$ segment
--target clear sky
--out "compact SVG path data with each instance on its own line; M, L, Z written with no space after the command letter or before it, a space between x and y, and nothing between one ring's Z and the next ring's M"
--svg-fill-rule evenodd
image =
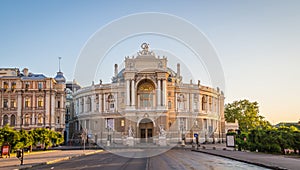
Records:
M204 33L217 50L225 75L226 87L225 91L226 103L241 99L247 99L258 102L260 106L260 114L272 123L284 121L294 122L300 120L300 67L300 1L267 0L221 1L176 1L172 0L160 1L94 1L90 0L84 1L67 1L53 0L45 1L0 0L0 67L17 67L21 69L27 66L32 73L43 73L48 76L55 76L58 66L58 57L62 57L61 66L67 79L72 80L77 57L81 49L92 34L111 21L130 14L145 12L162 12L178 16L185 19L193 24ZM107 74L113 74L113 65ZM140 42L138 40L136 51L139 50ZM119 56L131 55L123 53Z

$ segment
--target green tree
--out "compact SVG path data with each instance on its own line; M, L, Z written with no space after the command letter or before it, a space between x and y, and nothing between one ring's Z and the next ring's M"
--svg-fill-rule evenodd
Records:
M18 144L18 148L27 148L32 146L34 141L33 136L27 131L22 129L22 130L19 131L20 137L19 143Z
M225 118L227 122L233 122L238 119L239 128L241 131L246 132L257 127L260 127L265 128L271 125L268 121L264 120L264 117L259 115L259 107L257 102L251 102L247 100L242 100L238 101L235 101L231 103L225 105Z
M0 129L0 143L1 145L6 142L10 145L12 150L17 149L18 147L18 143L20 138L20 134L12 128L7 125L5 126L4 127Z
M34 145L37 145L39 143L44 144L44 150L45 150L52 146L53 144L58 145L62 143L63 143L63 136L58 132L53 131L48 129L42 128L38 128L36 129L35 129L30 132L33 136L34 140Z

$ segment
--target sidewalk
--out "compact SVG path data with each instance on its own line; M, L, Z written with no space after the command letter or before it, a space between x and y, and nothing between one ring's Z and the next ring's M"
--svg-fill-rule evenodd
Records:
M204 145L202 144L198 149L198 150L195 149L191 151L193 151L200 152L213 155L231 159L239 161L256 165L268 168L275 169L280 169L299 170L300 168L300 157L294 157L286 155L277 155L269 154L254 152L234 151L233 148L229 148L227 147L223 144L208 144ZM226 150L223 149L226 148Z
M45 164L50 164L58 162L63 160L67 160L75 157L92 154L100 152L103 150L55 150L52 150L43 152L45 151L35 153L35 152L24 155L24 158L23 165L20 165L20 160L14 156L11 156L11 158L1 158L0 161L0 170L6 170L23 169L27 169L34 166Z

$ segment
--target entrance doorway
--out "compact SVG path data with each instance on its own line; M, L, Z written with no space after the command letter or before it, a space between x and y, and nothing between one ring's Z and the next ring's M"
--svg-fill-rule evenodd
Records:
M147 118L143 119L142 119L139 124L139 131L140 131L139 135L141 143L153 143L153 124L152 120L151 120Z

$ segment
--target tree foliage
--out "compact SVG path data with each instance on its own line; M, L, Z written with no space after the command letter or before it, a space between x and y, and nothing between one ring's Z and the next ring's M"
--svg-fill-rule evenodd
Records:
M20 134L16 131L7 125L2 128L0 128L0 137L1 135L0 141L0 145L4 145L2 144L7 143L11 146L12 149L17 148L15 147L19 145L17 145L20 139Z
M236 135L236 144L245 150L264 152L271 153L285 153L285 149L291 149L300 151L300 132L297 128L281 126L281 127L277 128L273 127L266 128L264 129L260 127L253 129L247 132L242 132L241 135Z
M63 135L58 132L43 128L39 128L28 131L24 130L17 131L12 128L8 126L4 126L3 128L0 128L0 146L4 144L5 143L9 143L9 146L10 144L12 150L29 147L33 145L42 144L44 144L44 148L45 150L50 147L54 145L58 145L64 142Z
M261 127L265 128L271 125L268 121L264 120L264 117L259 115L259 107L257 102L251 102L247 100L241 100L239 101L235 101L232 103L226 104L224 114L225 112L225 118L227 122L235 122L235 120L237 120L239 125L239 129L244 132L246 132L257 127Z

